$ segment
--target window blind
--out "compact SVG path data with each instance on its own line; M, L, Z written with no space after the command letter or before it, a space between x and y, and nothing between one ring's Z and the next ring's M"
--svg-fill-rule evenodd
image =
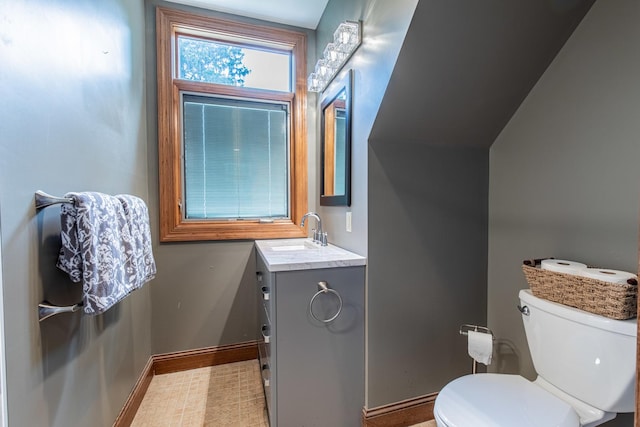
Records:
M288 186L288 109L286 104L269 103L183 94L184 208L184 214L186 219L212 219L285 218L289 216Z

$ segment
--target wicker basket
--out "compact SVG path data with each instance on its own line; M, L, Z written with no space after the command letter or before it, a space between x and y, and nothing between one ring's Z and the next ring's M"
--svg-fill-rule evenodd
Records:
M535 296L610 318L620 320L636 317L637 311L637 281L631 278L627 284L613 284L594 279L540 269L540 260L524 260L522 268L532 292Z

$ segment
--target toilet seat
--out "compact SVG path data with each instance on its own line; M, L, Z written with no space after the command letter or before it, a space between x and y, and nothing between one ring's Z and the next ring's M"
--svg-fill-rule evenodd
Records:
M535 384L518 375L494 374L489 373L463 376L447 384L438 395L434 409L434 415L439 427L546 427L550 426L563 427L580 427L580 418L572 406Z

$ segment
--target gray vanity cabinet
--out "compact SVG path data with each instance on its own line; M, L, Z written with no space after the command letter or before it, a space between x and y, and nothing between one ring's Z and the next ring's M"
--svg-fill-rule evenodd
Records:
M257 257L257 272L259 320L259 354L271 427L322 427L333 426L345 427L361 425L361 413L364 403L364 292L365 266L355 266L286 271L270 272L258 250ZM324 282L339 294L343 301L341 313L332 322L322 323L337 312L339 301L332 292L319 294L313 301L313 313L319 320L314 319L310 313L310 301L319 290L318 282Z

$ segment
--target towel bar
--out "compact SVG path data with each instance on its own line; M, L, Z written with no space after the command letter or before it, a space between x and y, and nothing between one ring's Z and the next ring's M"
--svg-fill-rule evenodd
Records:
M38 305L39 323L46 319L55 315L64 313L73 312L79 311L82 307L82 303L75 304L71 306L57 306L49 304L46 300Z
M40 190L35 192L35 206L36 210L41 209L48 206L56 204L65 203L73 203L73 199L69 198L52 196Z

